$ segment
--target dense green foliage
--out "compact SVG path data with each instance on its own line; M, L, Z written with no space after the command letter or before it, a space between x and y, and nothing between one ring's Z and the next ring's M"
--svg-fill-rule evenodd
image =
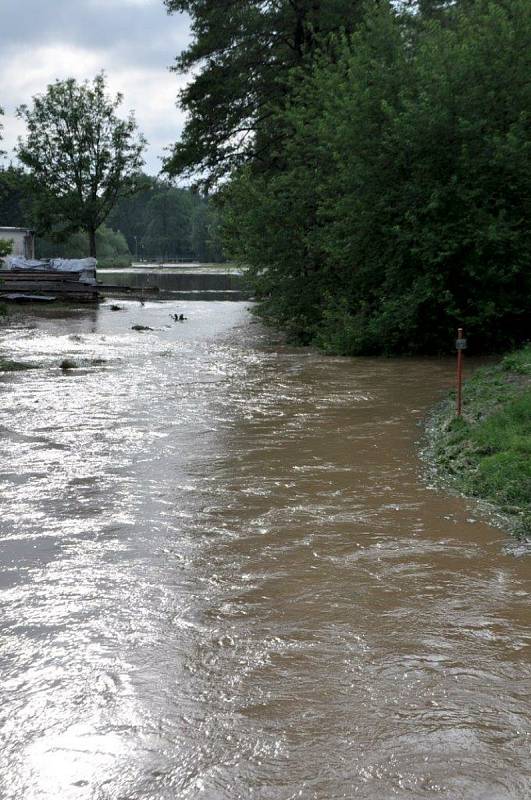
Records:
M506 357L499 366L482 369L464 386L464 417L456 418L453 411L453 402L440 409L433 422L431 433L433 454L442 474L448 476L464 493L485 499L515 516L521 533L531 533L531 344Z
M96 233L96 243L99 263L105 265L111 259L113 265L128 266L132 258L169 261L173 259L195 260L203 262L218 262L224 260L220 238L218 213L212 202L206 197L186 189L178 189L168 182L141 174L137 179L138 192L119 199L107 218L107 225L100 226ZM51 237L41 225L38 214L34 214L32 178L15 166L0 170L0 224L17 227L28 227L37 230L37 257L81 257L90 254L87 234L80 231L72 234L61 224L55 228Z
M293 87L288 100L277 112L280 127L289 132L282 145L285 166L281 169L258 170L252 162L235 173L225 191L228 255L248 265L265 315L288 330L297 341L316 342L327 351L345 354L441 351L451 346L456 326L464 325L475 349L496 348L524 338L531 308L531 237L526 222L531 197L529 43L531 35L531 7L526 0L476 0L445 12L432 4L428 18L398 15L389 3L368 6L364 21L352 37L339 37L315 56L311 73L292 73Z
M11 166L0 170L0 224L15 227L27 227L37 231L36 254L37 258L51 258L55 257L80 258L88 256L90 251L89 240L86 232L69 233L69 229L62 225L46 235L45 228L39 229L39 218L35 211L32 200L34 193L34 184L30 175L18 168ZM96 232L96 240L99 262L105 264L107 260L121 259L124 266L131 263L131 255L126 240L120 232L112 230L103 223Z
M109 216L109 224L122 232L126 239L131 253L137 258L156 260L188 259L202 261L221 261L223 257L220 240L218 214L207 198L187 189L176 188L171 183L142 175L140 190L133 196L120 200Z
M36 254L38 258L83 258L89 256L90 250L88 235L84 232L80 231L69 236L65 241L59 242L49 239L38 237L36 243ZM125 266L131 265L131 254L124 236L121 232L113 230L105 225L101 225L96 232L96 243L98 255L98 263L101 267L108 261L118 261Z
M31 177L16 167L10 166L6 168L0 168L0 225L15 227L35 227L32 223L31 199L33 194Z
M251 159L262 168L283 163L282 142L284 126L275 112L287 92L292 68L308 65L321 40L330 33L341 29L352 31L363 4L361 0L243 0L164 0L169 12L187 12L192 20L192 44L177 57L175 71L192 74L180 97L180 105L189 115L182 138L165 164L169 174L192 173L206 184L214 183L236 166Z
M18 156L33 178L33 214L39 219L39 226L52 234L85 230L89 238L89 251L92 256L96 256L96 231L105 220L121 195L126 195L135 191L137 176L143 162L142 155L146 142L138 132L133 114L123 121L116 113L123 100L121 95L112 98L107 95L104 75L100 74L91 82L78 83L74 78L49 84L45 94L34 97L32 107L20 106L18 113L27 125L27 136L19 143Z

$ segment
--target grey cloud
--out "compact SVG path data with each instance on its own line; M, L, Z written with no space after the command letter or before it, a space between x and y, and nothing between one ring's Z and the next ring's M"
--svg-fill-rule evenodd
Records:
M113 50L124 61L130 60L135 63L157 64L162 68L169 66L173 61L178 51L184 47L188 38L188 22L185 17L177 15L168 16L161 1L157 0L144 4L125 2L114 2L96 3L89 0L20 0L16 2L2 0L0 4L2 23L0 27L0 50L18 40L23 59L31 58L31 46L62 42L88 49L103 50Z
M182 114L174 107L183 78L168 72L177 54L186 46L189 36L188 20L181 16L168 16L161 0L0 0L2 23L0 27L0 75L4 76L5 83L0 85L0 105L6 109L3 149L10 151L22 129L14 116L15 107L45 89L48 82L74 74L78 77L90 78L102 68L108 73L110 89L124 92L124 111L134 107L139 124L151 144L146 158L148 171L158 172L163 148L175 141L182 126Z

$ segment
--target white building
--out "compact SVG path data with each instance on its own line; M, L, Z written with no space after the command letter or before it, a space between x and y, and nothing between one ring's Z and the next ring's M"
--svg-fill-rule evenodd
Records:
M5 227L0 227L0 239L10 241L12 241L13 245L11 254L29 259L35 259L35 235L34 231L25 228Z

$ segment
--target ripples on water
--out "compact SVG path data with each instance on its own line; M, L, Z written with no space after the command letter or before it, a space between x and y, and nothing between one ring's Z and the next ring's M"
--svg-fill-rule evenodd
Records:
M4 800L172 800L176 798L288 800L423 798L502 800L529 797L529 562L500 555L503 534L474 519L474 506L424 487L414 446L419 418L451 382L451 362L334 359L276 344L238 303L123 303L125 311L112 313L108 305L55 319L53 314L9 324L0 332L0 344L10 357L43 363L42 370L0 376L2 672L0 795ZM64 374L57 366L66 355L82 366ZM143 334L130 331L137 321L157 329ZM178 310L190 319L175 325L168 315Z

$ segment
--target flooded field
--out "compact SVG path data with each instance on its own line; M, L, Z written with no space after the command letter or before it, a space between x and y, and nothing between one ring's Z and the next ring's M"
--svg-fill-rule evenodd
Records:
M317 800L364 799L525 800L531 793L529 686L530 561L500 554L506 534L482 522L473 503L432 490L423 479L415 445L424 413L452 383L453 361L327 358L312 351L289 349L252 320L244 303L170 303L119 301L124 310L40 311L40 317L17 315L0 327L0 354L41 365L40 370L0 375L0 594L2 605L0 640L0 797L4 800ZM60 370L65 357L79 368ZM174 313L185 313L186 322L173 322ZM154 330L133 331L135 323Z

